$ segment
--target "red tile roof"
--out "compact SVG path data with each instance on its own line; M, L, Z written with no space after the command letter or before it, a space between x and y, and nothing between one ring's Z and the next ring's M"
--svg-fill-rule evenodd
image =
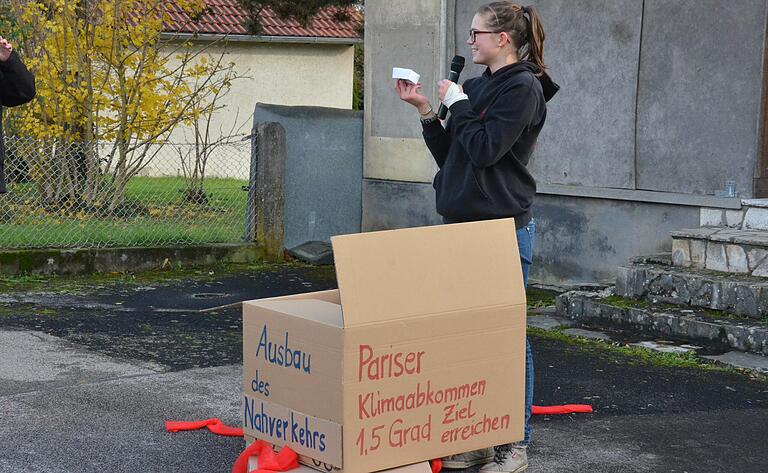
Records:
M170 19L165 28L167 32L188 33L246 35L250 34L247 28L247 14L236 0L205 0L209 8L198 21L194 21L174 2L168 1L167 10L170 15ZM262 28L261 35L272 36L347 38L360 39L359 27L363 22L363 15L355 10L350 9L350 21L338 22L334 17L335 9L326 9L319 12L308 27L304 27L294 20L284 20L278 17L269 9L265 9L260 16Z

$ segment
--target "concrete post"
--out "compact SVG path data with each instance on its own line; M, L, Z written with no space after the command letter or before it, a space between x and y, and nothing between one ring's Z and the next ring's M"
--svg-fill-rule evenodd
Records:
M265 260L282 261L284 245L284 181L286 154L286 141L284 128L278 123L259 123L254 127L248 204L246 227L246 239L255 242L264 253Z

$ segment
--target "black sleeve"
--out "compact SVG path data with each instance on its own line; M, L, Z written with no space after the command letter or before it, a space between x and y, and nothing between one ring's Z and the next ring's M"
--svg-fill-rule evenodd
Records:
M34 77L22 62L14 51L6 62L0 62L0 101L2 106L7 107L17 106L31 101L36 94Z
M450 134L442 125L438 120L423 126L423 136L426 144L436 162L438 167L442 167L447 158L450 145Z
M502 93L494 103L490 105L483 121L472 108L468 100L464 100L454 103L450 109L457 140L462 146L474 166L480 168L492 166L498 162L514 145L521 135L530 124L536 109L537 97L531 91L533 83L529 81L514 85Z

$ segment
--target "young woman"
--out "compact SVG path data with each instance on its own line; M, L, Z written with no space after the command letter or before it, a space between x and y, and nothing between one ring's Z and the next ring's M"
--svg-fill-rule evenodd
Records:
M14 107L31 101L35 95L35 84L33 75L29 72L13 49L12 45L0 35L0 195L7 192L4 176L4 161L5 155L2 122L2 113L3 107Z
M452 223L514 217L516 221L517 237L525 285L532 260L536 226L531 210L536 187L534 179L526 168L546 119L546 102L558 91L558 86L549 79L543 59L545 34L537 11L534 7L524 7L509 1L489 3L479 8L473 19L467 42L471 47L473 63L487 65L486 70L481 76L467 80L462 86L443 79L438 83L440 100L449 108L450 118L443 128L428 100L420 91L421 85L397 80L395 87L401 99L417 108L421 118L424 139L440 169L434 179L438 212L446 223ZM533 398L533 362L529 343L526 341L526 397L525 440L517 445L508 445L457 455L444 459L443 465L447 468L463 469L482 464L481 473L498 472L522 472L528 465L526 448L530 440L531 431L529 423Z

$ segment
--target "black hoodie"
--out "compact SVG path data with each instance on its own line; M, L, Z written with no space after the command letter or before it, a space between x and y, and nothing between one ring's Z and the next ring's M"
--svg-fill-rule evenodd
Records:
M6 62L0 62L0 193L6 193L6 188L4 174L4 163L5 153L2 124L2 107L14 107L31 101L35 95L35 84L33 75L28 71L14 51Z
M423 136L429 149L440 168L434 179L437 201L437 211L449 223L514 217L518 228L525 226L532 218L531 209L537 183L526 168L546 118L546 103L559 89L546 75L536 76L539 70L535 64L525 61L506 66L491 74L490 69L480 76L466 81L462 87L470 99L454 103L450 108L451 116L446 129L437 121L423 127Z

